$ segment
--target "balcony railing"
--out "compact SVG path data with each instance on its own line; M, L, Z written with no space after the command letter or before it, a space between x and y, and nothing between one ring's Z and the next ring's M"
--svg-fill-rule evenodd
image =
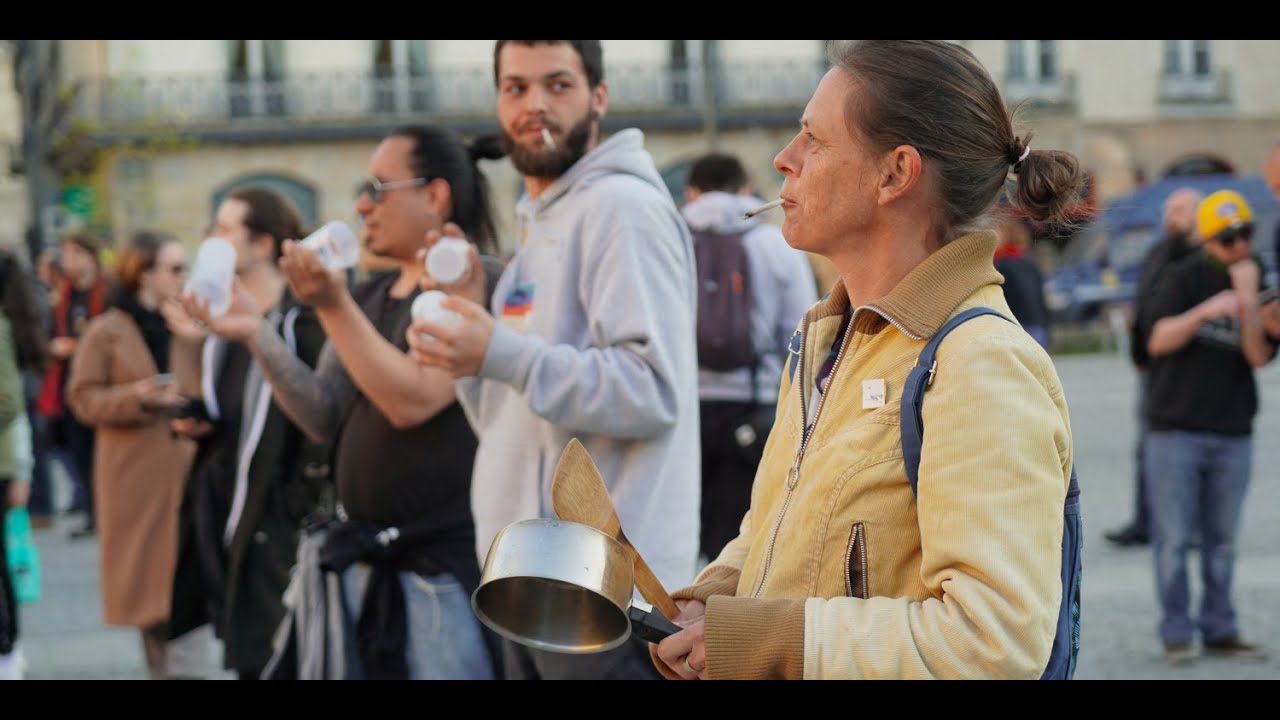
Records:
M1162 73L1159 78L1160 98L1162 102L1169 104L1226 104L1231 102L1230 77L1226 70L1219 70L1208 74L1178 74Z
M1068 106L1077 103L1075 76L1070 73L1047 79L1006 76L1003 91L1007 103L1020 103L1025 101L1033 105L1050 106Z
M492 118L495 105L495 93L490 66L438 67L425 76L378 77L371 71L298 72L278 81L232 79L219 75L101 77L83 80L79 86L78 115L105 130L123 130L140 125L162 125L189 128L218 127L288 122L289 126L352 123L400 119L465 119ZM728 63L717 70L717 103L721 112L802 109L826 68L816 61ZM605 74L610 88L610 112L635 114L696 113L703 105L706 87L701 66L682 69L651 64L609 66Z

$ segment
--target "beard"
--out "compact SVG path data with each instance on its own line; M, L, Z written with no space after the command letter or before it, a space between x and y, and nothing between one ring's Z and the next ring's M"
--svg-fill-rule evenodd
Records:
M501 132L502 147L510 158L514 166L522 175L542 179L553 180L561 176L580 159L585 155L593 127L593 118L590 112L571 128L564 140L553 149L540 144L535 147L528 147L520 144L503 128Z

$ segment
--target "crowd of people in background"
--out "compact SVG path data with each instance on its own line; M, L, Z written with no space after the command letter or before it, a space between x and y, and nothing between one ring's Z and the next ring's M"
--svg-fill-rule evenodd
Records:
M498 134L469 139L432 124L396 127L373 148L354 203L364 252L382 268L357 277L325 267L299 240L309 231L292 202L267 187L237 187L219 203L204 233L234 247L235 284L228 310L219 313L186 290L189 245L168 234L137 230L119 242L109 266L102 240L78 233L26 262L0 250L0 509L25 506L37 531L63 511L84 514L72 537L98 540L103 622L138 629L150 678L206 678L215 638L223 667L243 679L643 679L1071 677L1078 651L1078 492L1067 403L1051 359L1052 322L1029 223L1061 218L1086 181L1074 155L1036 146L1006 109L995 82L965 48L937 41L866 41L834 46L831 66L774 166L783 177L781 225L748 212L764 204L739 156L712 151L691 163L683 198L671 198L638 129L602 133L610 102L600 41L503 41L494 47ZM1106 537L1120 546L1151 545L1163 656L1174 665L1193 661L1197 634L1206 653L1247 659L1267 657L1238 627L1231 586L1258 404L1254 374L1280 346L1280 310L1257 257L1253 209L1238 194L1181 189L1166 199L1163 230L1139 277L1129 346L1139 378L1134 520ZM624 528L678 604L677 632L658 645L636 638L601 654L558 654L497 634L471 608L491 541L512 522L555 516L550 489L559 454L576 438L599 467ZM967 310L989 310L938 345L939 383L928 377L929 439L911 454L901 434L917 355ZM501 257L487 181L476 162L506 156L523 178L513 255ZM447 285L424 270L424 253L447 235L469 241L468 272ZM6 572L0 572L0 675L20 640L19 608ZM413 316L414 300L439 289L452 324ZM1189 600L1187 553L1199 547L1205 585L1198 613ZM70 507L57 508L53 462L72 480ZM1280 143L1264 158L1263 173L1280 197ZM332 581L335 613L317 612L308 593ZM716 341L740 326L740 360L727 361ZM814 258L837 270L834 288L815 284Z

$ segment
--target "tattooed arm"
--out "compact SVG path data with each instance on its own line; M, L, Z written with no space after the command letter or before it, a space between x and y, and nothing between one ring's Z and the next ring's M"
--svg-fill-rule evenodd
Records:
M304 431L312 442L325 443L336 435L345 412L356 392L355 387L332 346L326 343L313 370L294 354L285 342L264 322L247 345L272 387L273 395L277 403L297 426Z

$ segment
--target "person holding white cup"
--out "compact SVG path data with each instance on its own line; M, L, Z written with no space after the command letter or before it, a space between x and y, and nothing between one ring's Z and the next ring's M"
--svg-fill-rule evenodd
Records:
M444 292L437 290L427 290L418 295L411 307L411 314L415 321L426 321L444 325L454 325L461 321L461 316L457 313L443 308L443 302L448 297Z
M445 236L435 242L428 251L426 257L426 268L429 275L439 284L445 286L455 285L466 280L470 272L472 248L469 242L464 238Z
M393 553L361 555L348 567L337 568L348 606L359 612L380 612L389 607L404 607L399 622L357 617L365 626L403 628L377 640L400 650L361 660L365 679L486 679L494 676L489 647L468 600L479 579L470 498L471 473L477 440L456 398L454 380L444 372L420 366L408 357L405 333L414 309L439 308L439 293L419 293L419 281L426 275L424 252L441 235L464 235L486 249L496 244L485 179L476 166L477 159L498 154L493 144L464 145L453 131L431 126L404 126L385 137L370 156L365 180L356 189L355 208L363 220L362 241L370 254L395 264L391 271L376 272L352 288L304 242L285 242L280 266L294 295L315 308L329 342L314 370L291 356L279 340L263 338L252 346L281 407L317 441L338 438L333 463L337 498L347 515L333 530L339 535L396 528L401 532ZM473 282L495 281L500 270L492 267L467 273ZM467 243L467 260L483 267L474 249Z
M298 243L313 252L324 266L331 270L343 270L353 267L359 260L359 241L349 227L341 221L330 221Z
M203 550L179 558L222 559L217 568L202 567L205 576L226 577L226 585L209 587L209 593L222 608L215 618L225 653L224 665L243 678L257 678L272 656L271 638L284 615L283 593L289 581L305 516L317 509L324 475L312 476L328 457L328 447L307 442L302 429L274 404L261 364L255 362L258 345L278 346L299 364L314 365L326 338L313 310L291 295L278 265L284 240L305 235L299 211L281 194L263 187L241 187L230 191L218 208L210 235L224 240L204 243L218 248L224 242L233 248L235 281L223 313L206 298L189 291L182 301L187 313L213 333L174 370L179 377L200 379L200 398L209 417L181 417L172 422L173 431L200 440L199 459L188 482L190 525L200 530L187 538ZM207 609L202 601L175 611L175 617L197 617ZM225 249L211 250L225 265Z
M209 237L201 243L190 275L183 289L184 294L189 293L208 305L210 316L219 317L225 315L231 303L236 271L236 251L234 246L224 238L216 237Z

